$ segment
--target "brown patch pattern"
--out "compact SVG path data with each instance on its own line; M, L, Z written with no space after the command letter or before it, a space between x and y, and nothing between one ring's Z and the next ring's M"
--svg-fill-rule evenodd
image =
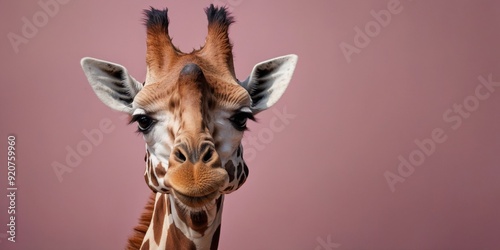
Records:
M205 211L202 211L198 212L190 212L190 221L188 225L191 229L195 230L203 236L205 232L208 227L208 217L206 212Z
M237 173L239 174L239 178L240 178L242 173L243 173L243 166L242 162L240 162L237 167Z
M148 163L149 167L150 177L152 184L156 187L160 186L159 185L157 178L155 177L154 170L154 166L152 166L152 163L150 159Z
M238 147L237 152L237 157L240 158L242 157L242 148L241 143Z
M217 250L219 242L221 227L220 223L214 234L212 238L211 243L210 250ZM218 214L222 206L223 195L216 200L217 212Z
M231 183L235 177L235 167L232 161L230 160L229 160L224 167L227 172L229 176L229 182Z
M166 195L162 194L158 200L155 205L155 213L153 219L153 225L154 239L157 245L159 245L161 239L163 227L163 223L165 219L166 209L165 205L165 201Z
M159 178L163 178L165 176L166 172L166 171L162 165L161 161L155 168L155 172L157 177Z
M220 211L222 204L222 202L223 196L220 196L216 201L217 208L217 212Z
M167 209L168 215L171 215L172 213L170 201L170 197L167 196Z
M243 169L246 178L247 176L248 178L249 172L249 171L248 167L245 162L243 162L244 170Z
M186 215L187 211L183 210L185 209L183 208L178 205L178 201L174 201L175 210L177 211L177 214L180 219L186 224L187 224Z
M197 212L193 212L187 211L179 206L177 202L173 202L175 203L175 208L179 217L183 223L185 223L188 227L204 236L205 231L207 228L207 222L208 218L206 212L204 211Z
M189 239L185 236L181 230L177 228L174 224L171 224L171 225L168 230L167 240L166 245L166 249L179 250L196 250L196 245Z
M147 203L141 216L140 215L139 223L134 229L133 235L129 237L128 242L128 244L126 248L128 250L136 250L140 249L142 243L145 235L150 224L153 214L155 199L155 193L151 193Z
M240 178L239 181L237 189L239 189L246 181L246 177L243 176L243 178Z
M145 181L148 185L149 187L149 179L147 173L145 173L144 176Z
M150 249L149 240L150 239L148 239L141 248L141 250L149 250Z
M166 109L173 112L175 119L179 119L182 128L188 125L196 124L197 129L206 129L211 121L210 115L215 108L220 107L231 110L250 105L251 101L246 90L237 83L234 71L232 51L232 47L228 34L229 27L233 20L225 8L216 8L212 5L205 10L209 23L206 43L201 49L188 54L183 53L172 44L168 31L169 21L167 15L167 9L161 11L153 9L145 11L147 31L147 43L146 61L148 69L147 82L134 101L149 113L153 113ZM187 212L175 202L172 205L167 195L163 194L155 204L155 194L153 193L147 205L133 236L129 238L128 249L139 249L149 226L153 223L154 240L157 244L161 241L166 213L171 214L172 209L176 209L181 220L187 225L203 235L207 227L208 217L206 212ZM176 85L180 71L188 63L193 63L199 65L205 77L205 83L201 85L185 85L197 87L196 96L181 93ZM181 232L173 223L168 229L167 240L167 249L196 249L196 245ZM166 172L162 165L153 166L148 151L145 157L147 165L145 177L147 183L159 187L158 178L165 176ZM239 179L238 187L243 183L249 173L245 163L240 163L237 167L230 160L224 167L228 173L230 182ZM218 225L211 242L210 249L217 249L220 235L220 225ZM175 139L175 131L170 127L166 128L171 140ZM217 201L217 212L222 208L222 195ZM152 238L144 242L143 249L149 249ZM192 105L188 100L196 100L197 105ZM240 145L237 153L239 158L242 153ZM190 113L196 113L198 119L194 119ZM190 112L193 106L197 108L196 112ZM233 182L230 189L235 187ZM216 136L218 131L213 131Z
M219 241L221 228L221 226L220 224L214 233L213 237L212 238L211 243L210 250L217 250L218 248Z

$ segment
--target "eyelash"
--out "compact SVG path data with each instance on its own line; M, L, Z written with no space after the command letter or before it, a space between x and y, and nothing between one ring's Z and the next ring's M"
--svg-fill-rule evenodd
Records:
M230 117L229 119L231 122L234 128L239 131L243 131L248 130L246 123L248 119L255 121L255 119L252 113L246 112L237 112L237 113ZM241 121L237 119L242 119Z
M139 132L145 134L149 133L151 129L156 122L156 120L147 115L141 114L139 115L134 115L130 121L129 123L137 122L138 124L138 128L137 132ZM147 123L146 124L142 124L144 126L141 126L142 121L143 122Z
M239 131L244 131L248 130L246 123L248 119L254 121L256 120L252 113L248 112L238 112L229 118L229 119L234 128ZM156 122L156 120L147 115L141 114L137 115L133 115L129 123L138 122L138 128L137 132L144 133L142 134L147 134L151 129Z

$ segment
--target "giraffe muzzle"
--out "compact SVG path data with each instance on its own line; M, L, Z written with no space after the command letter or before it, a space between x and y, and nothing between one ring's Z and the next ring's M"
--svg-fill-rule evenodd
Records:
M226 170L222 168L219 156L212 144L207 144L199 146L196 150L190 150L181 144L173 149L172 153L169 160L169 168L167 172L168 178L168 183L164 183L169 186L176 198L184 204L190 207L199 207L217 198L220 194L220 190L227 182L228 178L228 174Z

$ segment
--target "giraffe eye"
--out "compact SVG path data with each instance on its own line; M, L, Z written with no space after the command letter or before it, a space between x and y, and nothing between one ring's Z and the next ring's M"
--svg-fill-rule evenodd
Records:
M234 128L239 131L243 131L247 129L246 124L246 123L248 119L255 120L252 114L253 113L245 112L238 112L228 119L231 121L231 122Z
M142 115L137 115L132 118L132 122L136 121L138 124L138 131L144 133L150 132L149 131L154 123L155 123L155 120L150 117L146 115L144 115L140 114Z

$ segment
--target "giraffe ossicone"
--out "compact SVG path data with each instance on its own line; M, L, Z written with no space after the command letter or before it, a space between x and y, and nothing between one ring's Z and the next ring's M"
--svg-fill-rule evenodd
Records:
M128 249L217 249L219 238L224 195L239 189L248 176L249 170L243 159L243 148L241 143L247 120L253 120L256 114L267 109L276 103L288 86L297 62L297 55L287 55L256 64L247 80L241 82L236 78L233 63L232 48L227 31L234 18L223 8L218 8L211 5L205 9L208 20L208 33L204 47L185 54L172 44L168 31L169 20L166 9L160 10L152 8L144 11L147 34L147 45L146 56L147 72L145 82L141 83L130 76L126 68L118 64L88 57L81 60L83 70L92 88L100 100L110 108L130 114L131 123L135 122L146 143L146 167L144 175L147 184L153 192L138 225L129 240Z

